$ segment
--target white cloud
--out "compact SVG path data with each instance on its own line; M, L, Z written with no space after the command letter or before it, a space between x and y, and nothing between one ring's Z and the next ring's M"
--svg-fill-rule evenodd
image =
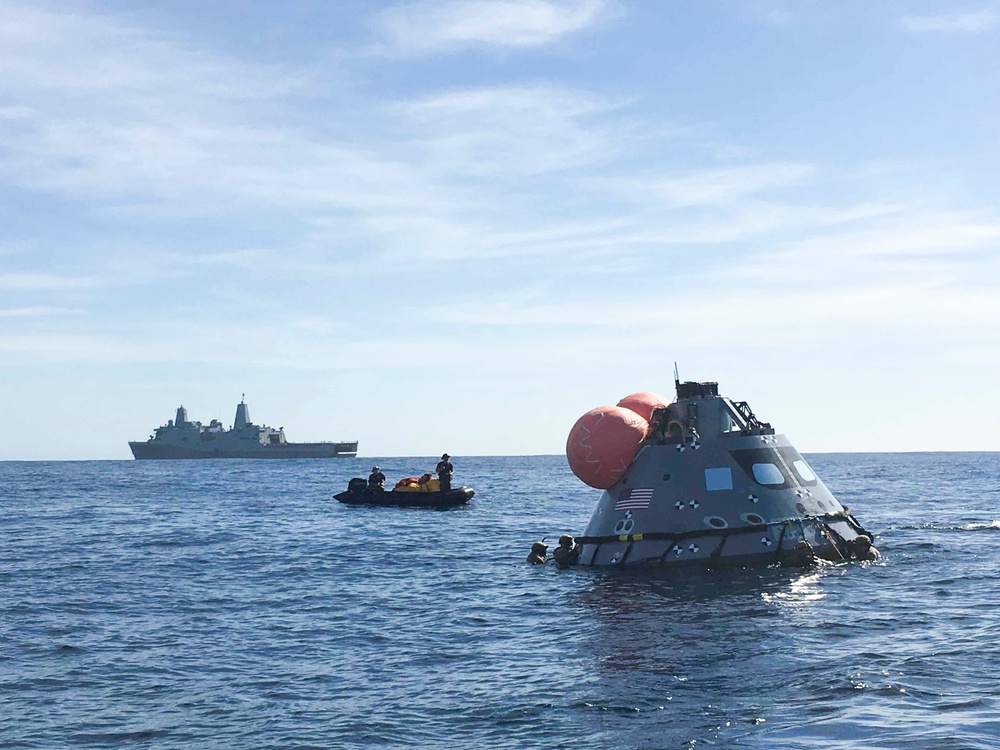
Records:
M189 51L181 41L98 17L79 19L24 9L28 21L18 34L10 24L3 31L28 77L0 80L0 91L17 101L0 125L7 147L0 149L0 175L16 186L73 199L93 211L131 221L153 218L231 217L266 212L297 248L282 251L281 273L287 277L332 262L339 248L360 248L400 264L419 264L422 260L561 255L582 251L594 256L649 244L720 241L762 232L781 219L762 218L769 212L714 222L669 221L636 215L636 206L650 211L665 204L731 206L756 193L805 180L810 170L806 165L768 164L709 169L654 180L617 178L620 189L609 203L603 198L617 179L597 170L612 164L624 148L658 147L673 134L661 125L651 128L631 119L628 103L545 82L447 90L379 107L359 102L352 116L369 124L330 129L293 127L276 116L292 95L272 69ZM103 266L109 277L122 281L176 275L185 262L161 262L149 247L119 250L121 260ZM57 52L69 48L73 66L101 84L99 97L60 76L70 63ZM258 254L226 258L241 267L278 268L263 246ZM540 206L538 191L569 195L566 206ZM558 12L598 13L596 4L559 5ZM538 190L525 188L542 177L553 182ZM115 73L117 60L131 71ZM314 78L314 72L285 78Z
M2 82L3 88L59 92L77 99L111 95L112 99L101 99L102 106L113 106L123 92L135 96L155 112L167 102L238 98L251 99L274 96L301 88L303 79L282 68L255 63L236 66L198 50L182 37L124 22L112 16L44 10L20 3L0 0L0 62L7 73Z
M884 279L887 283L948 284L960 280L965 287L974 286L977 280L993 278L997 271L989 257L1000 244L1000 222L962 213L929 211L911 208L860 226L846 226L837 231L805 231L806 236L784 243L784 248L755 254L752 262L733 264L719 271L721 277L744 280L769 289L794 284L806 287L854 285L861 279Z
M983 11L974 13L954 14L938 16L905 16L900 21L900 25L905 29L912 32L966 33L975 34L990 31L1000 23L1000 13L992 11Z
M1000 327L1000 298L994 281L1000 277L1000 222L962 213L929 213L911 205L887 215L859 210L855 221L832 227L822 224L796 232L805 238L785 243L787 249L762 253L757 243L738 245L724 256L707 249L692 254L690 244L684 251L688 259L679 265L677 256L663 256L657 266L641 265L638 271L619 266L605 283L579 286L569 283L556 294L545 285L451 300L448 305L430 305L419 312L431 321L455 326L526 331L563 330L566 344L601 338L605 347L638 339L669 340L672 347L691 347L705 341L740 348L746 344L744 319L766 309L767 341L799 340L804 347L853 337L860 341L889 337L900 347L932 342L937 346L982 346L985 334Z
M452 327L464 326L515 330L530 341L548 337L570 349L599 351L622 347L644 352L666 340L675 349L708 345L731 347L734 353L746 350L748 317L755 317L763 308L766 312L766 337L754 339L754 351L785 347L788 341L797 341L802 349L854 338L861 342L890 336L899 347L923 344L974 345L1000 325L1000 300L991 289L969 289L966 285L932 277L857 274L850 282L780 287L750 284L736 287L723 278L705 274L672 286L667 279L660 288L640 283L626 293L551 303L540 297L510 300L499 296L422 310L429 320ZM712 289L712 303L706 305L705 290Z
M273 114L287 108L290 96L311 97L329 89L302 86L314 71L295 71L209 54L191 48L185 39L121 23L114 18L50 12L0 1L0 67L8 73L0 78L0 177L31 190L78 198L106 213L121 212L183 216L225 215L262 201L313 207L342 201L351 205L382 191L381 178L371 185L372 175L385 175L385 185L402 182L391 166L365 154L363 149L331 146L283 120L277 125Z
M784 3L762 2L743 2L743 9L755 22L778 27L786 27L791 25L795 19L792 13L784 7Z
M412 100L394 107L412 135L415 154L426 168L444 175L486 175L508 179L586 166L612 159L617 152L611 134L601 120L621 107L620 103L603 100L595 96L548 84L536 84L459 90Z
M95 287L103 283L100 278L91 276L63 276L49 273L35 272L17 272L15 273L0 273L0 290L17 291L42 291L78 289Z
M73 313L78 311L65 308L41 305L12 308L0 308L0 318L38 318Z
M753 195L800 184L813 173L813 167L806 164L776 163L718 169L704 169L677 176L637 180L632 186L632 190L645 194L648 198L674 207L729 204Z
M604 17L608 10L607 0L456 0L447 2L422 2L397 6L383 11L376 17L388 40L392 54L411 55L438 53L476 45L522 48L539 47L591 26Z

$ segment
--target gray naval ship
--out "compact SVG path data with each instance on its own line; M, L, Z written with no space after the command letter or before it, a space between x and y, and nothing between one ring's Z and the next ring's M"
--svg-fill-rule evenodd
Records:
M206 426L196 421L189 421L187 410L182 406L177 409L176 418L156 429L148 441L130 441L129 445L135 459L248 458L276 458L280 459L309 458L354 457L358 447L358 442L289 443L282 428L275 429L264 425L255 425L250 420L247 406L243 400L237 405L233 427L227 430L217 419Z
M719 395L716 382L680 382L675 379L676 401L652 411L649 434L620 480L603 492L583 537L576 537L572 560L584 565L726 566L807 565L818 558L831 561L870 560L879 556L871 537L827 488L785 436L776 434L770 424L759 420L746 402L735 402Z

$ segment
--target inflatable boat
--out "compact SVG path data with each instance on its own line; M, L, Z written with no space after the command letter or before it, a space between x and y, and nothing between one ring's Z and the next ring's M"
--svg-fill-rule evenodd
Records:
M334 495L334 499L342 503L353 505L362 505L429 508L450 508L467 504L475 494L472 488L463 486L444 491L432 491L422 492L393 490L389 491L368 489L366 480L360 478L351 479L346 491Z

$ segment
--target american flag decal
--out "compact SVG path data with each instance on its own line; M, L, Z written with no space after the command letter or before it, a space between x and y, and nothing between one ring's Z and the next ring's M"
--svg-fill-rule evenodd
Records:
M620 495L614 509L616 511L621 511L643 509L648 509L653 493L653 488L634 488Z

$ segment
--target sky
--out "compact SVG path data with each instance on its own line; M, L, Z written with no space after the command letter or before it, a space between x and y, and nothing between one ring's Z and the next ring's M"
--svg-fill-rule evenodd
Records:
M410 2L0 0L0 460L128 459L128 440L144 440L183 403L192 419L230 423L243 393L254 421L285 429L289 440L358 440L362 456L559 454L578 416L640 390L673 395L674 362L683 380L719 381L721 394L744 401L803 452L1000 450L1000 26L1000 2L504 0L421 0Z

